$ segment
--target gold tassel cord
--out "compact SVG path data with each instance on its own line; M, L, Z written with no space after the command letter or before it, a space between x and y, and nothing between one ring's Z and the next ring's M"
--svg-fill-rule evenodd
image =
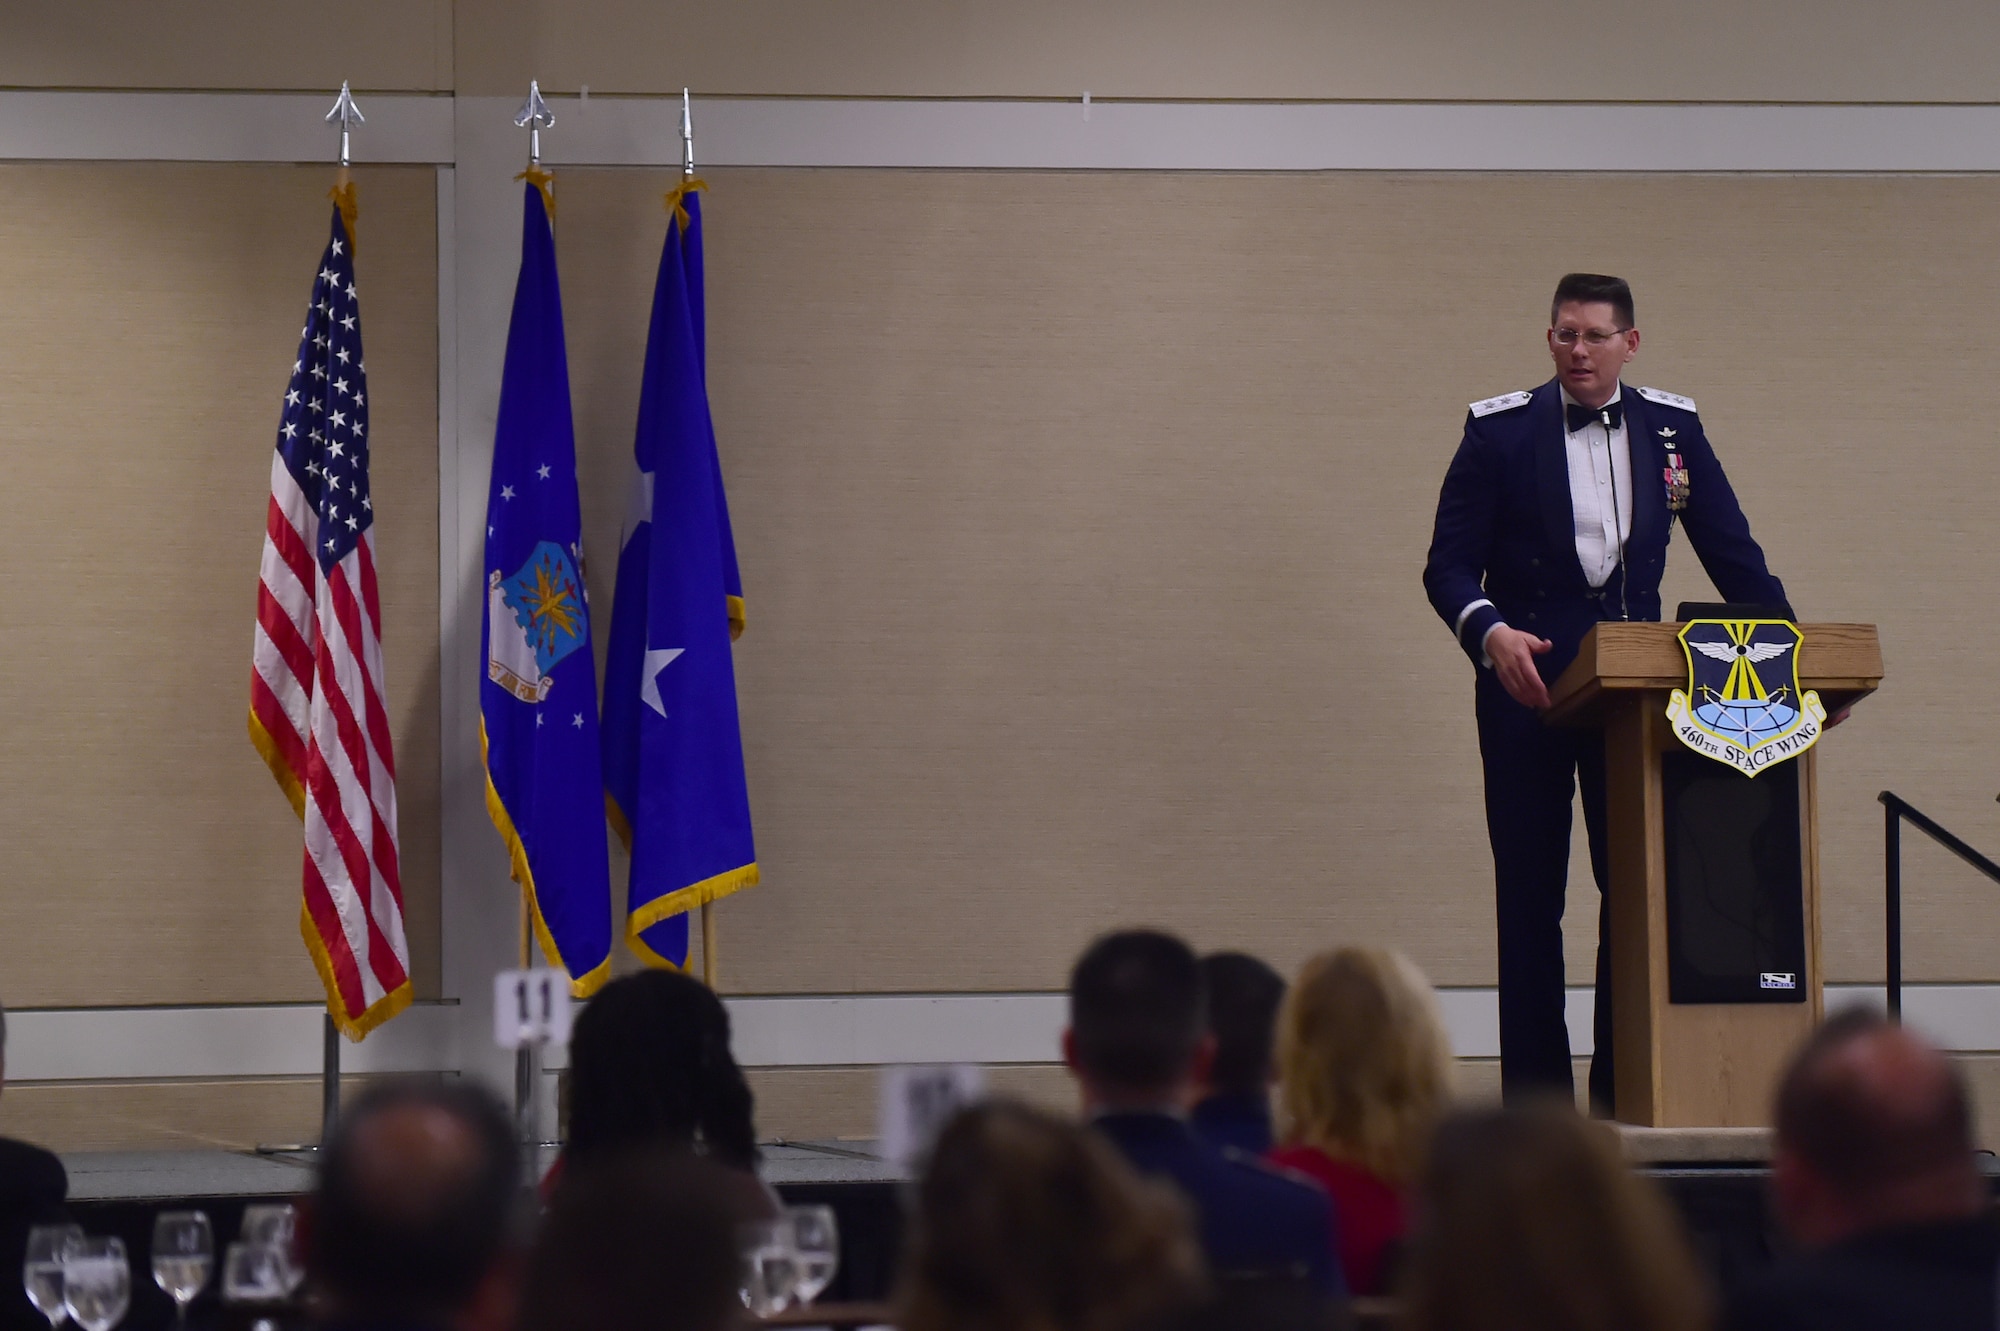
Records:
M554 173L532 166L513 178L517 180L527 180L542 192L547 211L552 223L556 215L557 205L553 189Z
M677 221L683 233L691 226L692 219L685 205L685 199L689 193L700 191L705 192L709 187L706 182L697 177L687 177L666 194L664 200L666 209Z
M358 238L357 231L358 205L356 185L343 168L340 179L328 196L339 209L351 248L358 254Z

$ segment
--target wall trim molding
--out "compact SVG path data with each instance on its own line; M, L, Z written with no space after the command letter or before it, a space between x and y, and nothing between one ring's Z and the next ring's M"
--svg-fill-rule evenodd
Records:
M154 161L334 164L339 134L322 120L336 94L89 92L0 90L0 160ZM379 95L362 98L367 123L352 134L352 159L357 163L448 163L454 160L454 99L448 96Z
M701 166L1210 171L1490 171L1884 173L1954 173L2000 171L2000 105L1635 103L1221 102L901 99L711 98L696 106L696 152ZM337 140L322 119L333 93L136 92L0 90L0 159L330 163ZM679 164L678 97L551 97L559 124L543 140L548 165L662 167ZM489 122L511 134L517 98L378 94L364 98L367 124L352 137L356 162L453 164L461 160L464 134ZM1580 117L1594 125L1589 137L1572 132Z
M865 1067L899 1063L1041 1064L1055 1062L1067 1005L1062 993L751 996L728 999L740 1061L756 1068ZM17 1083L314 1076L320 1068L321 1009L315 1004L225 1007L17 1010L8 1013L7 1078ZM343 1044L343 1072L360 1074L464 1069L460 1032L470 1026L469 1014L452 1004L419 1004L359 1045ZM2000 984L1928 984L1907 987L1904 1007L1911 1023L1955 1053L2000 1053ZM1458 1057L1490 1058L1498 1055L1497 993L1489 987L1440 990L1440 1005ZM1568 1017L1575 1054L1590 1052L1591 990L1568 990ZM1835 985L1827 989L1828 1009L1882 1000L1879 986ZM543 1065L550 1071L566 1066L562 1050L551 1050Z

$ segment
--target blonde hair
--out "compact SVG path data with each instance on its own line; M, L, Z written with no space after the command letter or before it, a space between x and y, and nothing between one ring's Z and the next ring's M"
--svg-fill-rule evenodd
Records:
M1440 1129L1419 1192L1418 1223L1404 1277L1405 1331L1707 1331L1711 1312L1709 1292L1676 1214L1654 1186L1627 1168L1612 1130L1581 1118L1570 1104L1553 1099L1527 1108L1485 1110L1451 1117Z
M993 1101L967 1109L942 1130L918 1184L894 1303L901 1331L1156 1331L1176 1324L1206 1297L1206 1275L1189 1211L1178 1196L1138 1175L1108 1142L1089 1129L1017 1103Z
M1306 963L1286 998L1279 1020L1278 1055L1281 1106L1286 1138L1351 1161L1394 1183L1410 1183L1421 1168L1426 1141L1453 1092L1453 1064L1434 995L1426 979L1403 954L1377 948L1349 947L1316 956Z

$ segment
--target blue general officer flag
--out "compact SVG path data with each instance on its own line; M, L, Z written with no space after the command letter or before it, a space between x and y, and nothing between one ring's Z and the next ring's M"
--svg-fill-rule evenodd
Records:
M705 387L699 182L691 180L667 196L670 217L656 284L635 441L638 474L621 550L605 680L604 787L608 814L631 851L626 938L635 952L652 963L685 966L689 948L687 910L758 882L730 647L744 620L741 589Z
M601 795L598 713L587 598L584 590L580 511L562 313L545 176L533 172L525 189L522 257L507 345L490 482L484 567L486 597L482 633L481 731L488 810L510 851L513 877L521 885L537 939L548 962L567 971L579 996L588 996L608 978L611 941L608 848Z

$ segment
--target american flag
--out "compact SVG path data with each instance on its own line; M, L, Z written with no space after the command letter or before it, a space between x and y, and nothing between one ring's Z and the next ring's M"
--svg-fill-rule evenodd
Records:
M302 934L328 992L329 1014L355 1040L408 1006L411 996L398 864L393 754L386 710L368 462L368 405L350 232L337 205L283 406L272 470L257 612L249 725L252 738L304 822Z

